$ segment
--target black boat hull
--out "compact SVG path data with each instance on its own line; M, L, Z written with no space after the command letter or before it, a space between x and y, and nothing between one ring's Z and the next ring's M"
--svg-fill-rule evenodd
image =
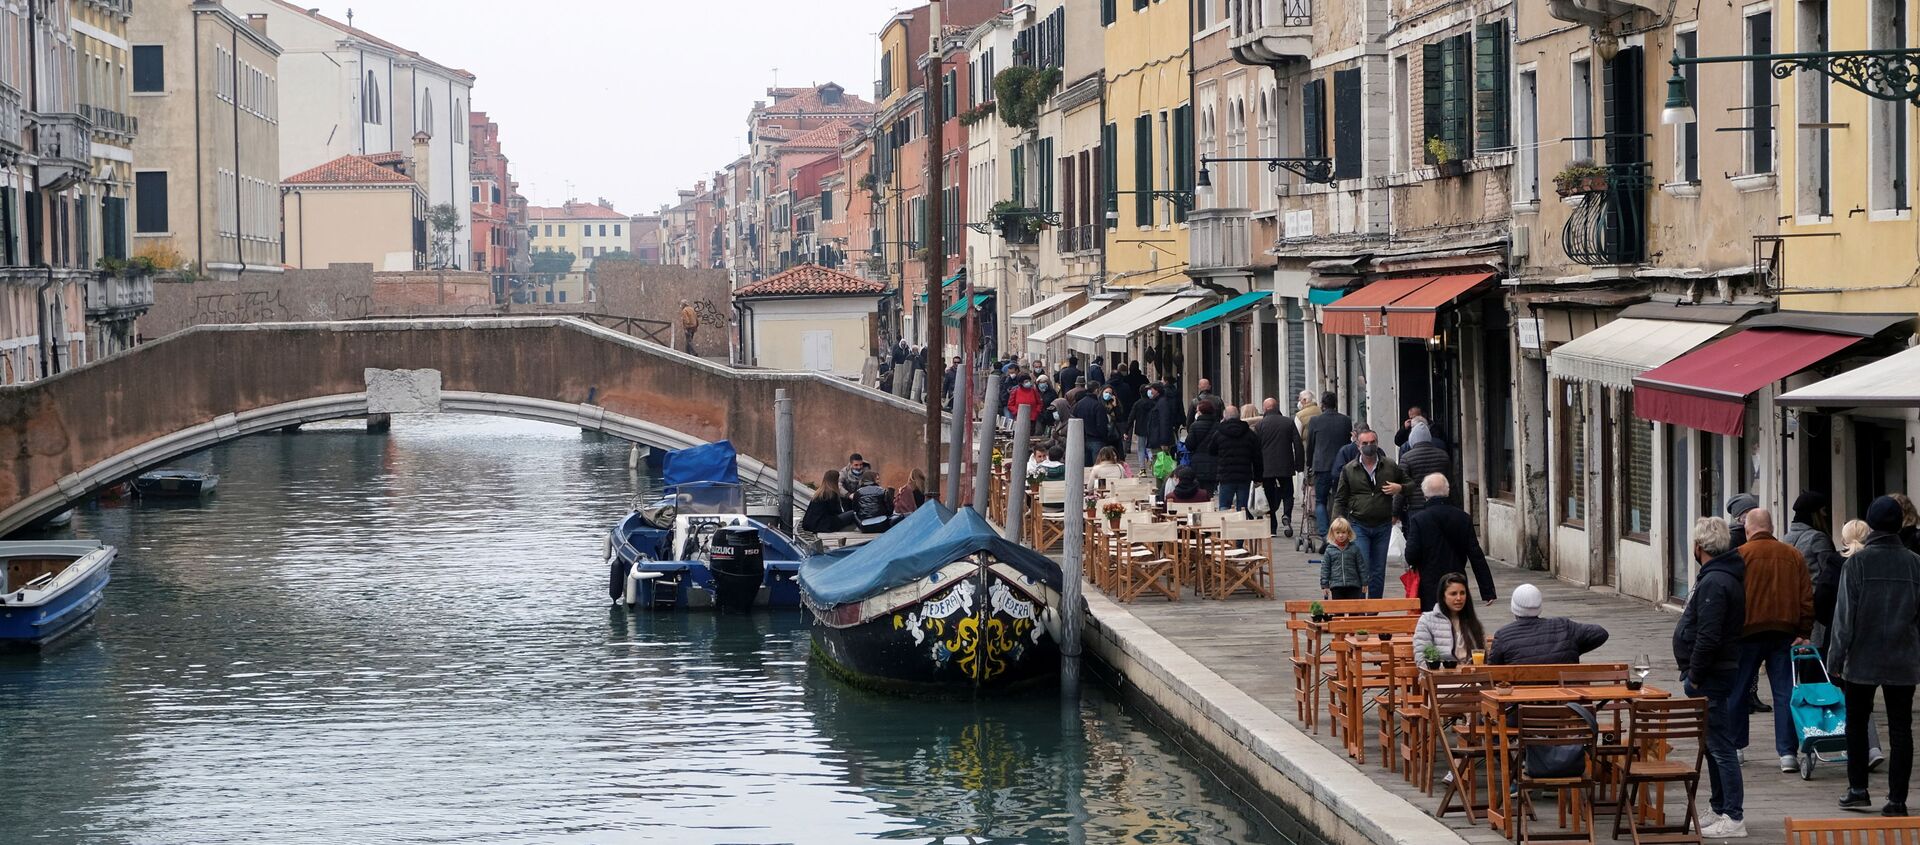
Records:
M935 694L1015 690L1054 678L1059 670L1059 649L1046 623L1048 608L1059 602L1056 593L1044 585L1033 583L1007 567L994 565L989 561L949 564L942 588L929 591L901 588L869 602L812 612L813 651L826 667L858 686L906 694ZM885 600L888 595L903 600L896 604Z

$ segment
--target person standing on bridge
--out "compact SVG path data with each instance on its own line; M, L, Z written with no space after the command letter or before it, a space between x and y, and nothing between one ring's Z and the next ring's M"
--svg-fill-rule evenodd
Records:
M694 338L700 323L699 317L689 300L682 299L678 321L681 329L684 347L683 351L693 355L693 348Z

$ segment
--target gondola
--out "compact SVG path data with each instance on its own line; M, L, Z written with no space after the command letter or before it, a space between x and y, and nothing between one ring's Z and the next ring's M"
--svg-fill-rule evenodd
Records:
M1005 540L971 508L955 512L932 501L865 546L811 558L799 568L800 597L810 612L813 652L831 671L862 687L908 694L998 691L1023 688L1056 676L1059 662L1057 638L1061 580L1060 568L1044 555Z

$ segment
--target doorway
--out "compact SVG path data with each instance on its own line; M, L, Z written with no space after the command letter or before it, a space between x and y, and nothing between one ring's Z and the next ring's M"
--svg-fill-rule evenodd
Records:
M1853 432L1853 455L1856 503L1861 513L1878 496L1896 492L1906 493L1906 474L1903 429L1883 424L1878 421L1855 417Z
M1693 436L1692 429L1666 425L1667 471L1668 545L1667 576L1668 595L1673 600L1684 601L1690 592L1692 560L1690 534L1692 523L1688 472Z

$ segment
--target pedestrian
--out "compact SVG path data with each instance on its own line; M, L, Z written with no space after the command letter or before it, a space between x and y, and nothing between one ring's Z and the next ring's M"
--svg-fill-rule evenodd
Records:
M866 462L860 453L851 453L848 457L847 462L839 472L839 478L842 490L849 496L854 495L857 490L866 485L868 479Z
M1745 623L1745 563L1731 541L1731 531L1720 517L1703 517L1695 521L1691 534L1693 555L1700 564L1695 585L1673 634L1672 648L1686 695L1707 698L1706 754L1710 784L1709 812L1700 815L1702 837L1714 839L1745 837L1743 783L1737 749L1742 725L1748 721L1744 686L1739 682L1740 642Z
M1846 702L1849 789L1840 806L1849 809L1864 809L1872 805L1867 790L1869 759L1867 728L1873 713L1876 688L1885 699L1890 759L1884 816L1904 816L1912 762L1912 705L1915 685L1920 683L1920 556L1904 547L1899 537L1906 515L1898 500L1883 495L1868 505L1865 521L1870 532L1843 566L1832 627L1829 666L1841 680Z
M1814 607L1815 623L1811 639L1814 645L1824 650L1826 643L1826 629L1831 620L1833 594L1831 588L1837 584L1840 568L1845 558L1837 550L1828 531L1831 521L1827 497L1823 492L1808 490L1800 493L1794 501L1789 530L1783 540L1800 552L1807 565L1814 592Z
M1189 463L1194 469L1197 482L1211 494L1216 484L1217 461L1211 449L1211 441L1219 426L1220 420L1218 407L1210 401L1202 401L1196 408L1195 419L1188 425L1185 443Z
M880 484L874 471L869 467L866 481L853 495L854 509L858 518L858 528L863 533L882 533L892 526L897 519L894 510L895 491L887 488Z
M1410 443L1413 429L1416 425L1424 424L1428 427L1429 433L1435 440L1440 440L1440 432L1437 426L1426 416L1421 408L1417 406L1408 408L1401 427L1395 432L1394 441L1396 448L1404 448ZM1401 463L1405 463L1404 453L1401 458Z
M1083 372L1079 369L1077 357L1069 356L1065 365L1055 375L1054 379L1060 391L1071 391L1080 386L1079 382Z
M1150 381L1143 373L1139 361L1134 361L1129 364L1125 378L1131 388L1136 399L1143 395Z
M1106 408L1108 416L1108 429L1109 433L1107 444L1119 454L1125 455L1129 453L1127 444L1130 431L1130 427L1125 405L1121 400L1118 393L1119 388L1109 382L1101 390L1102 401Z
M1266 398L1263 403L1263 414L1254 426L1262 446L1261 481L1268 500L1270 533L1293 537L1291 517L1294 501L1294 475L1304 467L1303 447L1294 418L1280 411L1275 398Z
M1841 575L1845 565L1855 553L1865 547L1865 541L1871 532L1865 521L1856 519L1848 522L1840 529L1841 540L1840 563L1835 566L1828 578L1818 573L1814 576L1815 592L1814 597L1818 645L1825 653L1831 644L1831 629ZM1867 720L1865 725L1869 752L1868 767L1870 772L1879 770L1885 763L1885 756L1882 749L1879 730L1873 721Z
M1035 388L1031 378L1021 375L1008 395L1006 411L1010 419L1017 419L1020 407L1027 406L1029 422L1037 422L1045 404L1040 394ZM1030 435L1036 431L1030 427Z
M1231 511L1245 511L1250 505L1252 483L1260 476L1261 445L1259 437L1241 416L1241 409L1228 406L1207 447L1213 459L1217 498L1221 509Z
M1600 625L1578 622L1566 617L1547 617L1542 615L1544 596L1534 584L1526 583L1515 588L1509 603L1513 621L1499 629L1490 640L1485 661L1492 665L1541 665L1579 663L1581 656L1598 648L1609 639L1609 632Z
M1889 493L1889 497L1899 504L1902 510L1902 526L1898 534L1903 545L1910 551L1920 554L1920 509L1916 509L1914 502L1906 495L1901 493Z
M1219 396L1214 393L1212 382L1206 378L1200 378L1197 383L1197 393L1186 409L1186 422L1189 426L1198 415L1199 405L1204 402L1210 402L1217 411L1225 406Z
M1318 411L1309 421L1302 433L1304 450L1314 486L1316 524L1323 533L1328 524L1332 493L1340 465L1335 460L1341 448L1352 440L1352 423L1346 415L1338 412L1335 393L1327 392L1323 398Z
M1092 466L1100 450L1105 447L1110 437L1110 414L1102 396L1094 391L1082 391L1072 410L1072 417L1083 421L1083 437L1085 466Z
M840 471L827 470L804 511L801 527L803 531L815 534L844 532L853 527L857 520L852 500L843 493Z
M1155 415L1152 446L1157 449L1163 447L1172 452L1183 421L1182 408L1177 392L1171 392L1168 386L1163 383L1155 383L1149 392L1156 392Z
M1090 358L1085 373L1088 387L1095 387L1106 384L1106 375L1098 357Z
M1417 658L1428 645L1439 651L1443 660L1449 659L1464 664L1470 662L1472 651L1485 649L1485 634L1468 590L1468 582L1464 573L1455 571L1442 576L1435 589L1438 599L1417 621L1413 642L1413 651Z
M954 387L962 365L962 360L961 356L955 356L950 365L942 374L942 395L950 408L951 398L954 394ZM903 344L901 355L903 361L906 356Z
M1337 471L1331 516L1348 518L1356 535L1355 543L1368 560L1368 599L1383 597L1388 547L1397 513L1402 510L1403 492L1408 480L1398 465L1383 455L1376 432L1366 431L1357 435L1358 457Z
M1129 413L1129 427L1144 467L1151 461L1156 446L1153 436L1157 413L1158 393L1150 387L1145 393L1134 402Z
M1426 479L1429 475L1438 474L1445 479L1452 466L1450 456L1431 434L1431 427L1423 420L1414 425L1400 453L1400 466L1410 479ZM1428 498L1417 488L1408 490L1406 509L1408 513L1416 512L1428 503Z
M1438 601L1441 581L1450 573L1464 573L1468 565L1472 565L1482 600L1490 604L1498 598L1485 554L1479 542L1470 517L1450 500L1449 483L1444 475L1436 472L1424 476L1419 485L1425 492L1426 506L1412 512L1404 522L1406 540L1405 555L1408 567L1418 573L1420 607L1429 608Z
M1296 397L1296 409L1294 416L1296 428L1304 439L1309 421L1321 413L1321 405L1315 398L1312 390L1301 390Z
M695 334L700 324L699 316L689 300L683 298L680 302L681 306L678 318L678 322L681 329L684 347L682 351L693 354Z
M1749 493L1739 493L1727 500L1725 506L1730 533L1734 549L1744 544L1747 540L1744 519L1746 513L1758 507L1760 503L1756 495Z
M1763 666L1768 677L1773 712L1775 749L1783 773L1798 771L1798 742L1789 705L1792 688L1790 647L1810 636L1815 618L1812 582L1804 556L1792 546L1774 537L1772 513L1757 506L1746 513L1744 520L1748 542L1736 548L1745 566L1744 585L1746 602L1742 638L1740 643L1738 688L1745 691L1754 685ZM1748 720L1740 719L1738 748L1747 747Z
M1114 391L1116 398L1120 405L1123 419L1130 419L1132 406L1138 401L1140 395L1126 377L1125 373L1117 371L1107 378L1106 384Z
M926 477L923 470L917 467L910 474L909 482L898 489L894 499L894 513L902 516L914 512L926 502Z
M1354 531L1345 519L1336 519L1326 532L1327 544L1321 555L1320 583L1324 598L1331 600L1348 600L1362 598L1365 590L1364 558L1354 546Z

